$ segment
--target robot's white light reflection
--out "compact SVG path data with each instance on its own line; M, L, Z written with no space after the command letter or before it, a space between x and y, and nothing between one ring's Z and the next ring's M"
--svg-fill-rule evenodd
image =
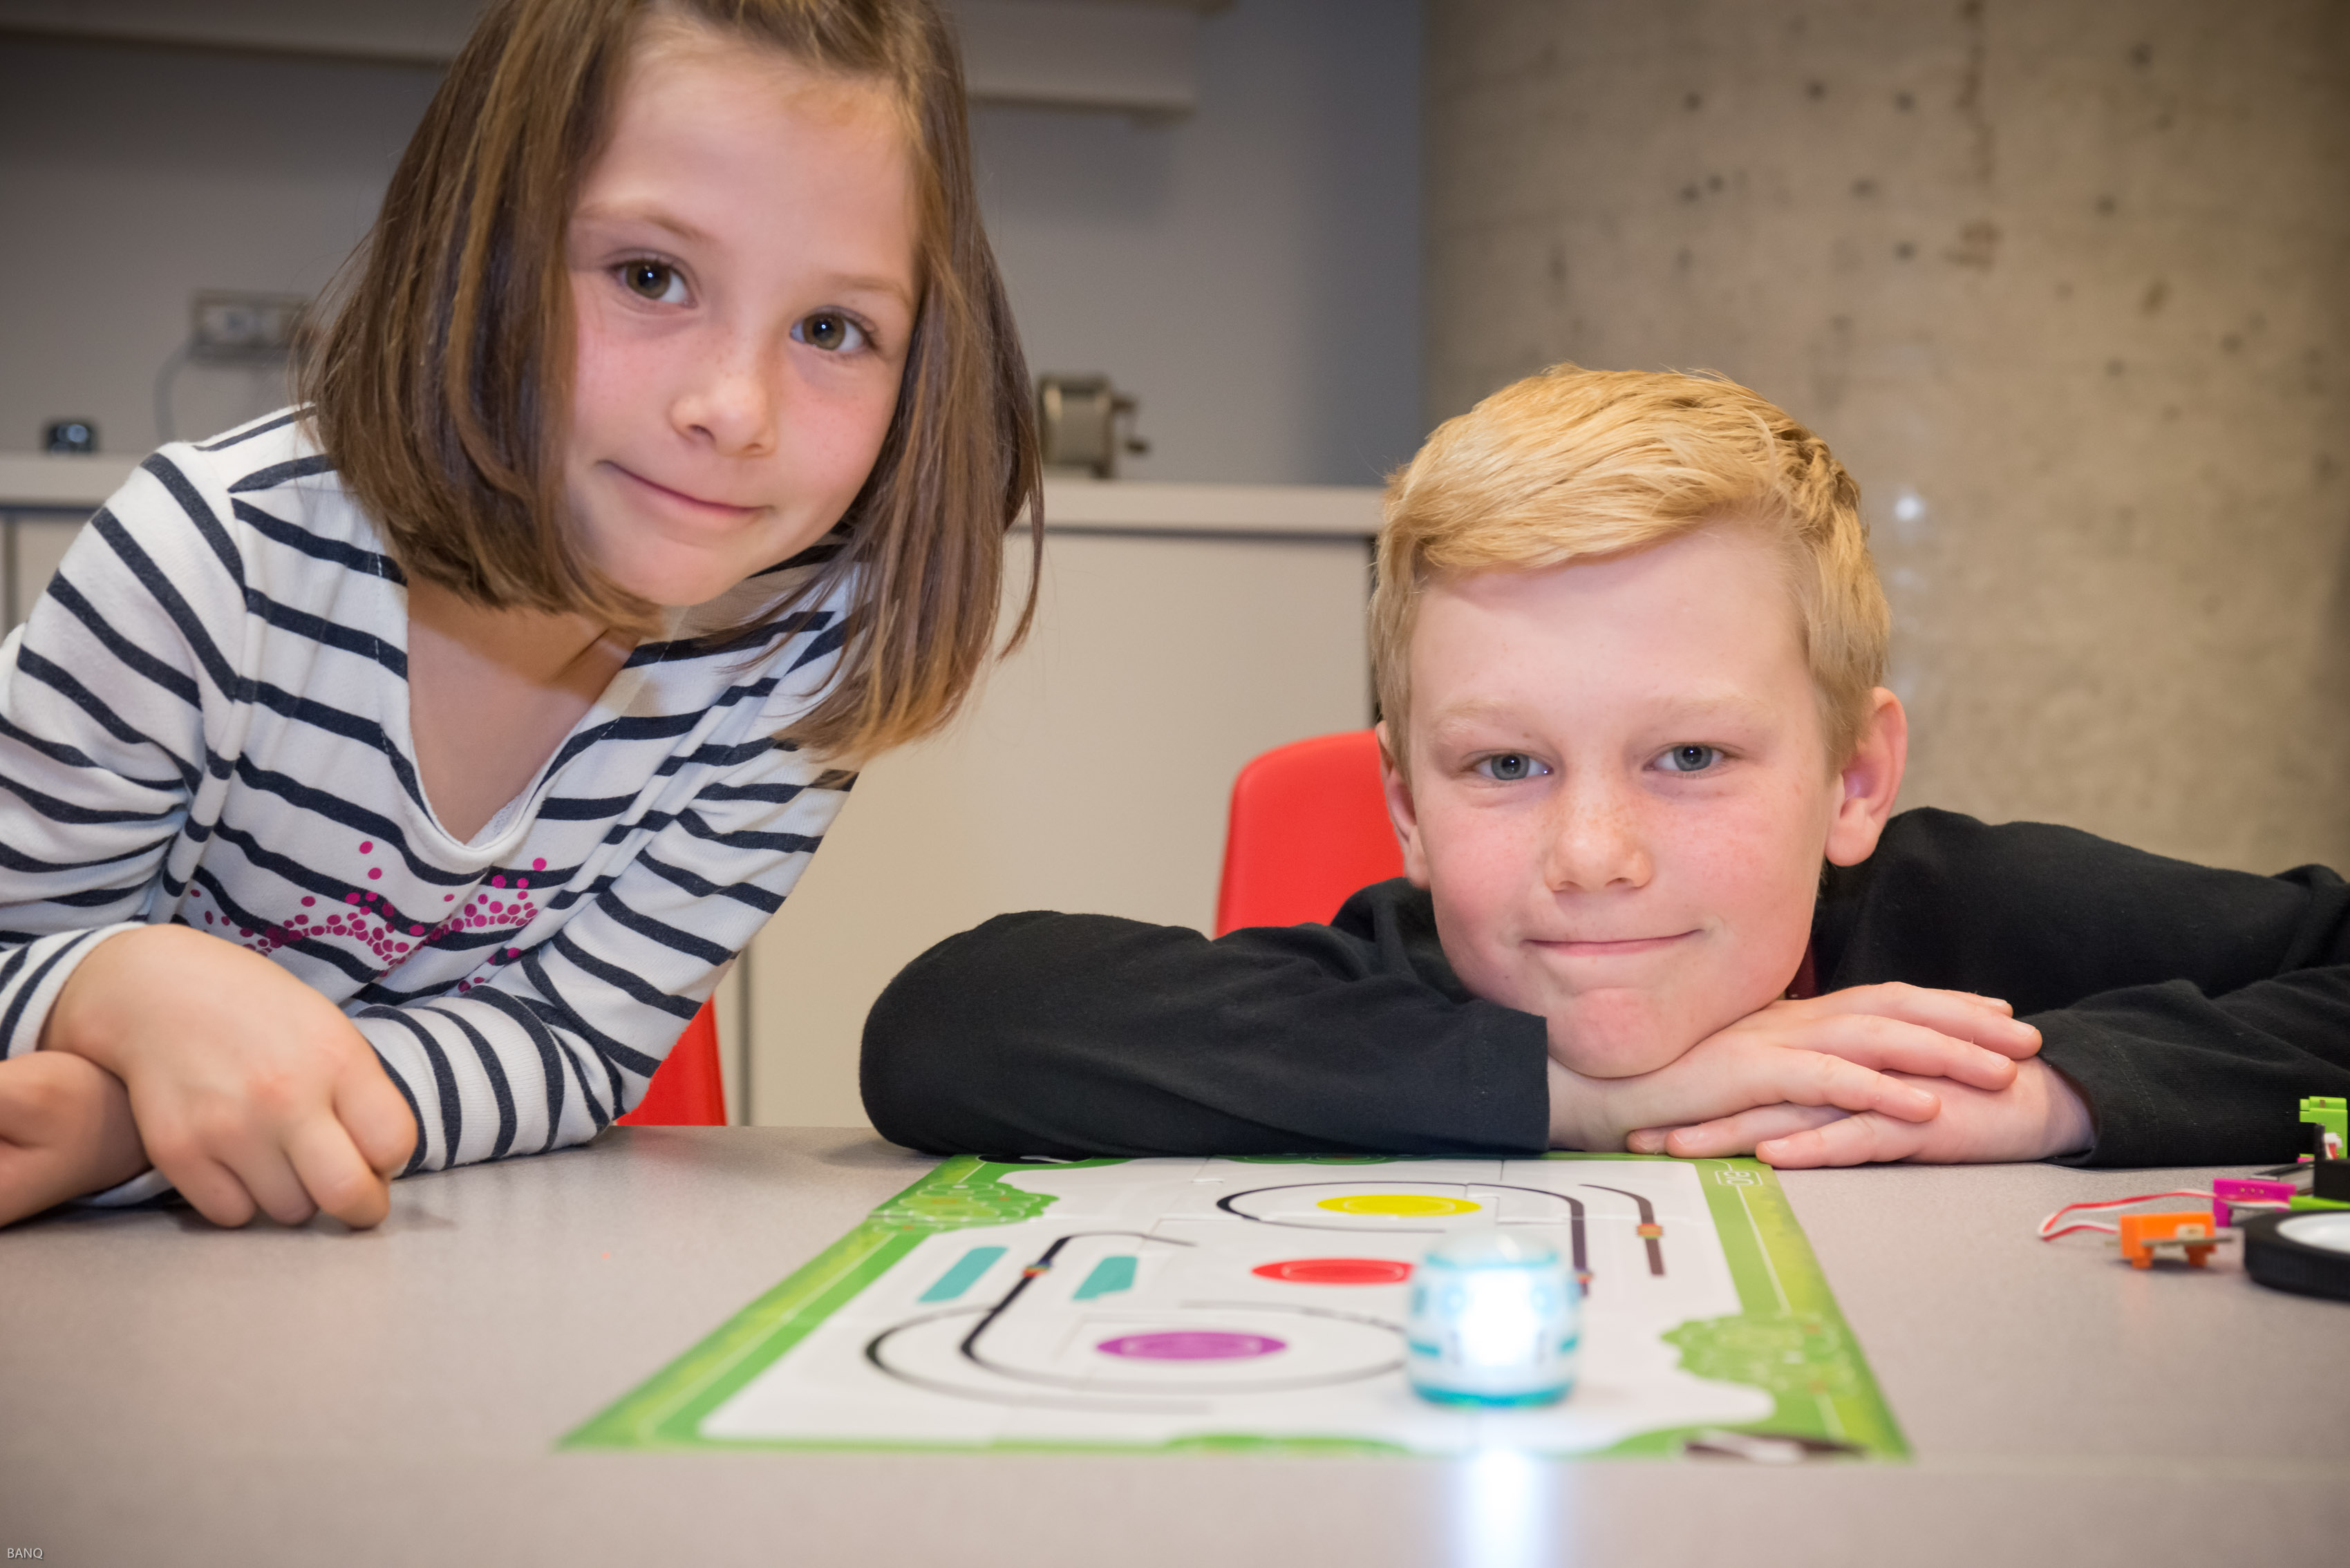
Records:
M1566 1547L1554 1512L1559 1477L1557 1469L1531 1454L1507 1448L1484 1449L1460 1463L1453 1562L1462 1568L1534 1568L1561 1562Z

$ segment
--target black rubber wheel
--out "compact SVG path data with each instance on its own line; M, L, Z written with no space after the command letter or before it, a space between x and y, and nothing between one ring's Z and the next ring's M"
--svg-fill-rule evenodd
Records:
M2271 1288L2350 1302L2350 1210L2317 1210L2261 1215L2246 1220L2242 1226L2244 1268L2253 1280Z

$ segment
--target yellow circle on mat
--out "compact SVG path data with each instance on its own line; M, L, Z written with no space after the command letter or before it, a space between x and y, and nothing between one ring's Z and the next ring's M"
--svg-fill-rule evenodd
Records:
M1477 1212L1483 1206L1470 1200L1418 1193L1351 1194L1320 1200L1318 1208L1340 1213L1404 1217L1422 1217Z

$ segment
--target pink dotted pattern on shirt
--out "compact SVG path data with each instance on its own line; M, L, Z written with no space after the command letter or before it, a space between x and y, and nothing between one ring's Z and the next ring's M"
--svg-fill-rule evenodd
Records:
M345 895L343 907L329 906L320 913L316 896L303 896L300 911L267 928L230 927L226 919L204 910L203 922L225 936L232 928L239 945L266 956L289 943L305 940L331 940L351 943L370 954L380 973L402 964L414 950L461 930L522 929L541 913L527 876L500 872L491 875L458 909L432 926L396 920L394 906L375 891L354 889ZM519 949L506 946L494 953L492 963L510 963L519 957ZM485 981L469 977L456 987L461 994ZM374 841L361 841L358 847L362 856L374 853ZM544 872L546 862L541 857L532 862L533 872ZM369 879L380 879L381 867L369 868ZM189 890L191 901L203 896L201 886ZM443 901L457 901L452 893Z

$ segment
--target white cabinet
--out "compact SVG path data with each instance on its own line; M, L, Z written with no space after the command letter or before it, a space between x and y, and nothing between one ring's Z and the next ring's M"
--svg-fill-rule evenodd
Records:
M56 456L0 453L0 637L20 623L55 571L66 549L89 514L129 478L136 466L132 460L103 456Z
M1247 759L1293 739L1367 725L1372 703L1363 622L1378 493L1371 489L1118 483L1051 485L1043 595L1035 628L950 734L881 758L868 769L797 890L751 948L747 969L751 1119L766 1125L862 1125L856 1069L862 1023L872 1000L904 963L938 940L1005 911L1042 908L1102 912L1208 929L1212 917L1231 782ZM1024 577L1025 546L1014 549L1011 575Z

